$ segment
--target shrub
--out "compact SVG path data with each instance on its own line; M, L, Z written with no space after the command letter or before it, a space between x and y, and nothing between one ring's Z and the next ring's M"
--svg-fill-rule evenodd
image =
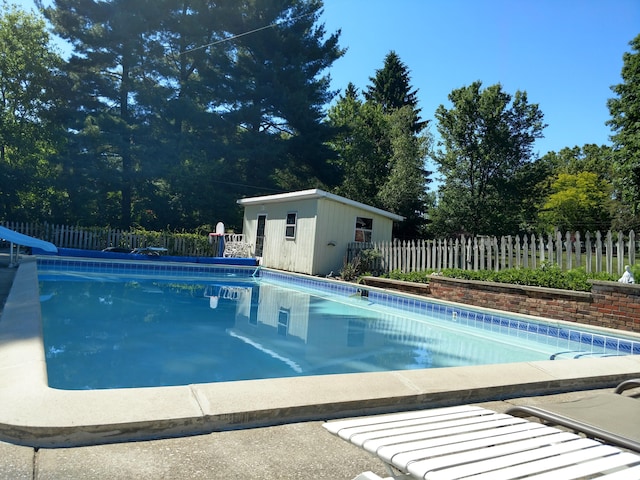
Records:
M379 262L382 257L382 253L377 250L373 249L365 249L360 251L358 255L360 263L359 270L361 275L366 272L370 272L375 275L380 273L379 266Z
M545 264L536 269L526 268L519 268L496 271L490 270L475 271L458 269L444 269L439 273L445 277L472 280L514 284L518 285L535 286L580 291L591 291L590 279L609 281L617 281L616 277L606 273L593 273L587 274L583 268L563 271L556 264ZM388 273L387 278L423 283L428 283L428 276L433 272L420 272L402 273L398 271Z
M352 261L348 262L345 257L343 268L340 272L340 275L343 280L349 281L353 281L357 279L360 274L360 257L356 256Z

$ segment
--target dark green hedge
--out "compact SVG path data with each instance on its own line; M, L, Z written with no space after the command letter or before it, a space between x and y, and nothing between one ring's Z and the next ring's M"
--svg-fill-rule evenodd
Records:
M525 268L508 269L499 271L487 270L474 271L457 269L444 269L439 273L445 277L454 278L532 286L536 286L579 291L590 291L591 285L588 280L590 279L608 281L617 281L616 276L605 273L587 273L583 268L564 271L555 265L545 265L537 269ZM429 271L405 273L394 271L384 276L388 278L421 283L428 283L428 276L434 274L434 271Z

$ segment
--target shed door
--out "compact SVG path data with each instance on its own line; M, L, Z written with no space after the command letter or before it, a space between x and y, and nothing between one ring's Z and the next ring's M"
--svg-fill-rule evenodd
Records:
M266 220L267 216L263 214L257 216L257 221L256 241L255 256L258 257L263 257L263 249L264 245L265 233Z

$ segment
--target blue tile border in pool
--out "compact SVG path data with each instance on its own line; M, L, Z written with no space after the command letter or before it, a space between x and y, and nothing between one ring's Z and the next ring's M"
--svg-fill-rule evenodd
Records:
M232 276L244 278L251 278L256 272L256 267L249 267L226 265L186 264L179 264L148 262L101 261L73 260L55 257L38 257L37 262L39 270L44 271L71 272L105 274L158 275L167 275L181 277L188 277L203 278L213 276Z
M289 285L305 288L309 288L314 290L339 296L350 296L358 294L362 289L356 285L337 282L333 282L313 277L307 277L268 270L260 270L260 278L270 281L280 282Z
M433 302L428 299L422 299L386 292L372 290L356 285L349 284L345 285L314 277L306 277L267 270L261 270L261 278L341 296L351 296L366 291L369 302L415 314L426 314L441 320L512 335L531 335L550 344L561 342L568 347L574 345L576 349L583 347L588 347L593 350L601 349L601 355L617 355L640 354L640 340L627 339L568 327L563 327L513 318L507 314L479 311ZM585 352L575 352L576 357Z

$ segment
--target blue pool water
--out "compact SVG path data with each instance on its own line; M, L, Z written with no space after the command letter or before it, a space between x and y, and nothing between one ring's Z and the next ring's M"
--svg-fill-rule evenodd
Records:
M255 269L213 268L187 271L164 266L144 267L169 269L150 271L123 265L89 262L69 264L39 262L41 302L49 386L66 389L91 389L177 385L295 376L429 368L640 353L640 342L630 338L605 336L601 333L569 329L542 322L376 291L359 291L357 286L265 271L257 275Z

